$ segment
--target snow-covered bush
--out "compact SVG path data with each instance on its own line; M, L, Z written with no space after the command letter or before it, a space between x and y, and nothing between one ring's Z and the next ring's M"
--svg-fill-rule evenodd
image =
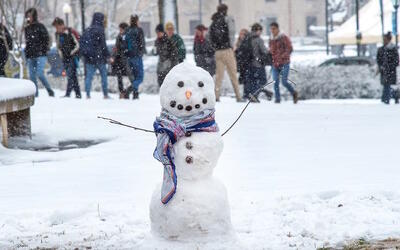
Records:
M319 67L309 67L293 66L297 70L290 73L290 79L297 84L297 89L299 92L302 99L340 99L363 98L379 98L381 90L379 75L376 75L376 71L375 67L361 66L341 66Z

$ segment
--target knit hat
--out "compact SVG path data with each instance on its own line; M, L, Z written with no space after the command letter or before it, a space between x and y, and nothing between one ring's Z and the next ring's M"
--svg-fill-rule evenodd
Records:
M155 29L156 32L164 32L164 25L162 24L158 24Z
M197 25L195 29L200 30L198 31L203 31L208 30L208 28L202 24L198 24L200 25Z
M167 22L165 26L165 28L166 30L171 29L175 28L174 27L173 23L171 22Z

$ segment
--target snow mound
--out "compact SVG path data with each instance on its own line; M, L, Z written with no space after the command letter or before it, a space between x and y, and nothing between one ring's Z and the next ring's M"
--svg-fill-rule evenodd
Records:
M36 91L36 88L33 82L28 80L19 79L5 78L0 78L0 101L10 100L12 99L30 96L34 95Z

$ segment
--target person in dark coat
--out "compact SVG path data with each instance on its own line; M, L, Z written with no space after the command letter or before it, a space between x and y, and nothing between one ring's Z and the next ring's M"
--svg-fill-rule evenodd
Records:
M399 65L399 56L398 49L395 44L391 43L392 35L389 31L384 37L384 45L378 49L377 54L377 62L379 70L381 81L382 86L383 84L382 102L386 104L390 104L390 99L391 97L395 98L397 104L399 101L399 96L397 92L396 94L390 86L397 84L397 68Z
M241 59L239 53L242 52L238 49L240 48L242 43L249 34L249 31L246 29L241 29L235 46L235 55L237 63L237 70L239 74L239 79L238 77L239 83L239 84L244 85L247 71L247 69L245 66L246 63L247 62L239 60Z
M237 75L237 68L235 56L233 51L235 30L234 19L228 15L228 6L225 4L220 4L217 8L217 12L212 15L212 22L210 26L210 40L215 50L216 68L216 75L215 88L216 98L219 102L221 91L222 82L224 74L225 68L226 68L234 90L236 97L237 102L242 102Z
M202 68L210 73L211 77L215 75L216 64L215 59L215 51L211 44L211 43L206 35L207 28L203 25L201 24L196 27L193 50L194 52L194 58L197 66Z
M128 28L124 37L125 50L126 56L128 59L128 63L131 76L130 78L131 82L131 86L128 90L127 95L131 92L133 92L133 99L139 99L139 85L143 82L144 76L143 56L146 52L146 47L143 29L139 25L139 17L136 15L132 15L130 22L130 27Z
M8 54L11 49L12 51L13 46L12 39L6 27L1 23L0 24L0 77L5 77L5 70L4 70L6 63L8 59Z
M267 83L267 79L265 67L268 62L268 52L263 40L260 36L261 36L263 27L259 23L255 23L251 29L251 33L245 36L236 51L236 52L240 67L240 69L243 73L244 83L244 94L243 98L248 99L253 102L259 102L258 98L259 90ZM273 94L269 91L263 90L268 99L271 100Z
M56 17L52 24L56 29L55 37L56 39L56 43L59 54L62 58L67 77L67 88L66 93L64 97L69 97L73 89L75 92L76 98L81 98L81 93L79 84L77 76L77 70L79 63L78 52L79 54L79 35L76 31L71 28L65 26L64 21L60 18Z
M173 46L172 42L164 31L164 28L162 24L158 24L156 28L157 38L155 42L155 54L159 56L159 60L157 66L158 83L160 87L161 86L166 76L173 67L179 63L178 56L178 51L176 46Z
M90 97L91 87L93 78L97 69L99 70L101 78L103 94L105 99L109 99L108 92L107 67L107 63L110 58L110 54L107 47L106 43L105 34L105 27L106 23L104 14L96 12L93 16L92 24L84 31L80 40L80 52L84 60L86 66L86 70L85 87L86 93L88 100Z
M46 89L50 97L54 97L54 93L44 73L45 66L47 62L47 53L50 47L50 38L48 32L46 28L43 24L38 22L38 14L36 8L30 8L25 12L25 16L27 24L24 28L25 38L26 41L25 54L27 61L30 79L36 86L36 97L39 94L38 89L37 78L39 78Z
M123 76L127 76L127 70L128 66L127 57L125 56L125 52L123 43L123 39L127 30L129 26L127 23L124 22L119 24L119 34L116 39L115 43L115 47L113 48L112 63L112 74L117 76L118 83L118 87L121 99L123 98L128 99L129 95L126 94L126 90L124 89L123 80Z
M165 26L165 30L167 35L170 39L175 47L177 47L178 53L178 59L179 63L181 63L185 60L186 56L186 50L185 45L183 40L179 34L175 33L175 28L172 22L168 22Z

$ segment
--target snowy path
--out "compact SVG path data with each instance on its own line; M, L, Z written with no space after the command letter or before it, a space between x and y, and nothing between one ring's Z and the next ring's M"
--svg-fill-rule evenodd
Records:
M308 101L295 106L288 102L278 105L266 103L251 105L244 117L225 139L225 148L215 173L227 185L232 211L232 220L240 241L250 249L314 249L328 243L332 245L348 240L363 237L377 239L391 236L400 238L400 180L399 146L400 106L383 106L377 101ZM33 143L55 144L59 141L83 139L106 140L106 142L84 149L77 149L55 152L38 152L6 149L0 146L0 249L16 248L55 247L68 248L90 246L96 249L142 249L149 230L148 207L153 189L161 179L162 166L151 157L155 144L154 136L107 124L95 116L104 115L135 125L150 128L155 117L159 112L158 96L143 95L139 102L114 100L103 100L96 94L92 100L50 99L42 94L32 109ZM233 121L243 105L226 98L217 104L217 121L223 130Z

